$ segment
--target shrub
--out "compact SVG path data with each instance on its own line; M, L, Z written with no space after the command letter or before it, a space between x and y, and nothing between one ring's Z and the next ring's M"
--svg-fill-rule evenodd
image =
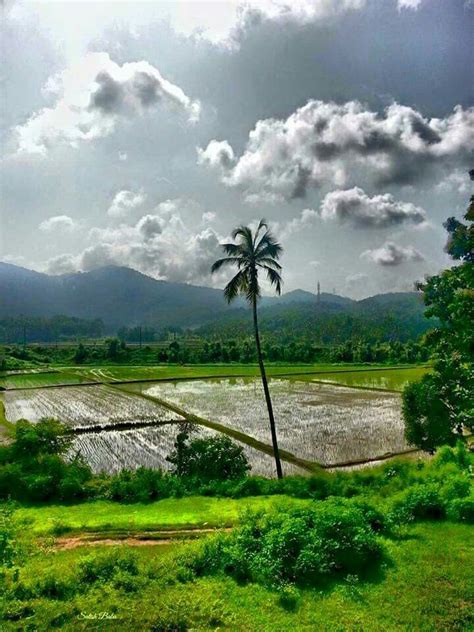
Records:
M342 571L356 573L361 572L381 557L382 548L362 510L349 501L334 501L330 499L320 503L314 508L289 509L281 507L266 513L249 513L244 516L239 529L227 536L219 536L205 543L194 561L194 569L197 575L222 569L240 580L251 579L268 585L303 584L312 583L331 573Z
M50 599L56 599L61 600L69 598L75 591L75 586L68 581L62 578L52 574L46 574L36 583L33 590L36 596L43 597Z
M438 485L431 483L426 484L416 484L393 498L391 508L390 517L396 523L401 523L415 520L416 519L439 519L445 517L445 504L441 496Z
M107 582L111 580L120 573L126 573L130 575L138 575L138 567L136 557L131 553L118 550L107 551L87 556L80 560L78 571L78 577L80 581L84 583Z
M10 503L6 503L0 506L0 567L12 567L18 554L16 541L17 529L13 518L14 506Z
M464 498L457 498L448 503L447 510L448 518L457 522L464 522L470 524L474 524L474 493L469 496Z

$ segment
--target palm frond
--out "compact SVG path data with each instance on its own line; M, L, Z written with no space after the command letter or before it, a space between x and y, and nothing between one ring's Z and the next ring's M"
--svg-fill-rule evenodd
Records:
M247 292L248 283L247 282L247 276L245 270L240 270L229 282L224 289L224 297L228 303L232 302L239 294Z
M242 249L240 244L229 243L225 243L220 245L229 256L240 256L242 253Z
M218 271L225 265L239 264L239 258L235 257L226 257L216 261L212 266L211 269L211 273L214 273Z
M267 273L267 277L271 284L271 285L275 287L275 291L279 296L281 293L282 279L279 273L273 269L267 266L263 266Z
M279 263L272 258L270 257L258 257L257 256L256 261L257 266L262 267L266 265L272 267L277 271L281 271L282 267Z
M253 252L253 236L250 227L242 225L234 230L232 234L232 238L236 239L241 236L241 242L239 245L242 251L246 251L249 254Z

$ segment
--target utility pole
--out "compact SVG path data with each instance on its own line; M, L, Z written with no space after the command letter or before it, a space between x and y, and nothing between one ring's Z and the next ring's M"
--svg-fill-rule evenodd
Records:
M317 302L320 303L321 299L321 294L320 283L318 280L317 285Z
M23 328L23 344L24 350L26 347L26 325L24 325Z
M142 346L142 327L140 324L139 329L139 347L141 350Z

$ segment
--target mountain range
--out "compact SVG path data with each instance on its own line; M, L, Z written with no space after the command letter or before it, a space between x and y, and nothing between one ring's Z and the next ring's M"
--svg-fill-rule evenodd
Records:
M86 319L101 318L108 327L129 326L140 324L161 327L174 326L197 327L216 322L230 323L247 319L245 304L242 300L229 306L225 303L222 290L154 279L130 268L110 266L86 272L54 276L48 275L10 264L0 262L0 318L24 316L50 317L60 314ZM319 297L313 293L298 289L276 297L263 297L261 303L263 317L272 320L283 318L305 318L309 315L339 314L358 315L378 313L423 320L423 307L420 295L414 292L382 294L359 301L329 293L321 293Z

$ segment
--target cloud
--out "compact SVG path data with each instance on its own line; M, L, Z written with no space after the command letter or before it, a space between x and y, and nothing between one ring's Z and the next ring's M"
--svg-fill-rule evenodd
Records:
M200 106L198 101L192 101L181 88L165 79L156 68L146 61L131 62L120 65L111 60L108 53L100 52L88 54L77 63L49 79L44 89L45 96L54 98L54 104L35 113L22 125L16 127L19 152L44 154L54 145L63 143L75 147L82 141L89 141L111 135L119 121L132 119L160 105L179 112L184 112L191 122L199 118Z
M458 105L448 117L427 119L415 109L395 103L389 106L382 114L368 110L357 100L340 105L336 103L310 100L305 106L298 109L286 119L260 119L250 133L244 153L238 159L228 141L211 140L206 149L198 148L198 162L216 171L224 185L242 190L247 201L273 201L303 198L311 188L319 188L325 185L344 186L363 177L379 185L404 185L419 181L438 167L453 168L468 163L474 146L474 108L464 109Z
M117 218L122 218L127 216L130 212L139 207L142 206L146 199L146 195L141 191L136 193L129 190L121 190L115 195L111 205L107 211L107 213L110 217Z
M53 216L43 221L39 225L39 230L49 233L57 232L61 233L70 232L74 231L78 225L70 216L66 215L59 215L57 216Z
M144 215L133 225L122 224L116 227L94 228L89 233L90 245L78 255L63 255L50 260L47 264L47 269L53 273L76 270L86 271L108 265L128 266L160 279L193 283L211 282L210 268L214 260L221 255L220 246L223 237L209 226L194 231L186 219L190 208L195 210L196 204L186 200L177 199L164 202L157 207L156 212Z
M45 270L48 274L57 275L68 274L76 272L78 269L78 259L74 255L68 254L63 254L51 258L47 261Z
M358 228L384 228L406 223L419 224L426 222L426 213L422 208L407 202L396 201L391 194L383 194L370 197L360 188L355 187L347 190L338 190L328 193L322 201L320 210L321 218L326 221L335 220L342 224L349 223Z
M422 2L422 0L398 0L398 8L399 10L404 9L408 9L417 10L420 6Z
M460 194L467 194L470 189L470 179L467 171L455 170L438 183L435 188L439 193L449 193L456 192Z
M319 218L319 214L314 209L304 209L299 216L296 217L283 224L279 223L275 223L272 227L274 231L278 234L279 239L285 239L296 233L308 228Z
M361 254L361 258L363 258L382 266L397 266L403 263L412 261L416 262L425 260L424 256L412 246L403 247L398 245L393 242L387 241L379 248L371 250L367 250Z
M198 158L198 163L214 169L219 169L223 172L229 169L231 169L235 161L235 158L233 150L228 141L223 141L211 140L206 148L207 149L197 148Z

